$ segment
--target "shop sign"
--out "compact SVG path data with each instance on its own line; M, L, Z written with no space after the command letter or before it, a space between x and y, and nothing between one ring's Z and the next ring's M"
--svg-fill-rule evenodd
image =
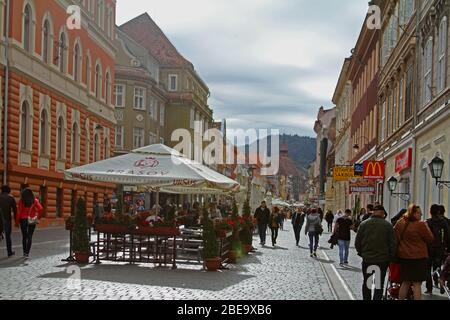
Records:
M396 156L395 161L395 171L396 173L400 173L405 170L410 169L412 165L412 148L408 148L401 153Z
M350 166L335 166L333 169L333 180L336 181L347 181L354 178L354 167Z
M385 174L385 165L384 161L365 161L363 164L363 173L364 171L363 177L364 179L375 180L384 180Z

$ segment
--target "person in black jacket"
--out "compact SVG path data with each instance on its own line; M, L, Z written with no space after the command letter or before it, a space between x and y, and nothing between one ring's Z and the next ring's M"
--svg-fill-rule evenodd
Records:
M405 209L401 209L399 213L391 219L391 223L394 227L398 221L407 213L407 210Z
M4 232L5 236L8 257L12 257L15 253L12 249L11 233L12 231L12 218L16 219L17 211L16 201L15 201L14 197L10 195L11 189L6 185L2 187L0 197L0 219L3 226L2 230L0 232Z
M256 218L257 222L258 230L261 242L260 245L265 245L266 241L266 234L270 216L270 211L267 207L265 201L262 201L261 206L256 209L254 216Z
M328 232L332 232L332 227L334 219L335 218L333 214L330 210L328 210L325 216L325 219L327 223L328 228Z
M300 237L300 233L302 228L304 224L305 219L305 215L299 207L296 212L295 211L292 217L292 223L295 237L296 241L296 246L299 246Z
M432 294L433 288L433 279L437 287L438 283L438 279L437 275L434 275L436 270L438 270L442 265L445 259L445 253L450 250L449 246L449 242L450 232L447 224L445 220L441 215L441 206L436 204L432 205L430 210L431 218L427 220L427 223L434 236L434 240L428 248L429 256L429 268L430 268L426 282L427 294Z

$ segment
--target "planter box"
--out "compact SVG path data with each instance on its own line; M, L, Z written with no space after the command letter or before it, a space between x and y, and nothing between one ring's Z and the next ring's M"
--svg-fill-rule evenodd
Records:
M103 224L99 225L95 225L95 231L103 233L116 234L126 234L130 233L130 229L125 226L119 225L115 225L111 224L111 225L106 224Z
M156 236L163 236L172 237L180 235L180 232L178 228L174 227L139 227L135 232L135 234L141 235Z

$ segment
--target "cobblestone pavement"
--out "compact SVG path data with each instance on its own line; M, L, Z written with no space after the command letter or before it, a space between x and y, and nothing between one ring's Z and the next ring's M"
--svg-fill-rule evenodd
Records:
M20 234L15 232L13 241L17 257L8 259L4 257L6 253L2 242L0 249L0 299L154 299L223 299L252 300L256 299L293 300L330 300L336 297L323 270L322 262L310 258L304 235L301 248L295 247L292 231L281 231L277 247L258 248L257 252L244 259L238 264L223 272L213 273L203 272L200 265L179 265L179 269L155 268L151 265L133 265L109 263L98 265L89 265L81 269L81 287L77 287L78 283L70 279L71 265L60 261L68 256L68 232L60 228L55 229L37 230L34 238L34 242L29 260L21 258ZM260 242L255 238L254 244Z
M354 241L356 234L352 232L352 239L349 254L349 265L343 267L339 266L339 249L337 245L332 249L330 249L330 245L327 243L330 237L330 233L325 233L322 240L323 247L322 250L322 254L330 260L331 260L334 267L341 277L351 292L354 299L358 300L362 300L362 286L363 282L361 265L362 259L357 254L354 245ZM449 300L446 296L439 294L438 289L434 289L434 295L423 295L423 300ZM423 293L426 290L424 285Z

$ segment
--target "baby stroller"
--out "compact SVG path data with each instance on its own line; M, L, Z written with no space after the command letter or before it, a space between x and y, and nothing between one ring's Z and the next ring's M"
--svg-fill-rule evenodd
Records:
M447 257L442 268L442 272L440 269L436 270L433 276L437 279L439 279L439 288L441 288L441 283L443 284L442 288L441 293L445 293L450 301L450 255L447 255Z
M402 283L401 279L400 264L395 263L391 263L389 267L388 280L386 287L385 292L384 300L399 300L400 288ZM414 293L411 287L407 296L407 300L414 300Z

